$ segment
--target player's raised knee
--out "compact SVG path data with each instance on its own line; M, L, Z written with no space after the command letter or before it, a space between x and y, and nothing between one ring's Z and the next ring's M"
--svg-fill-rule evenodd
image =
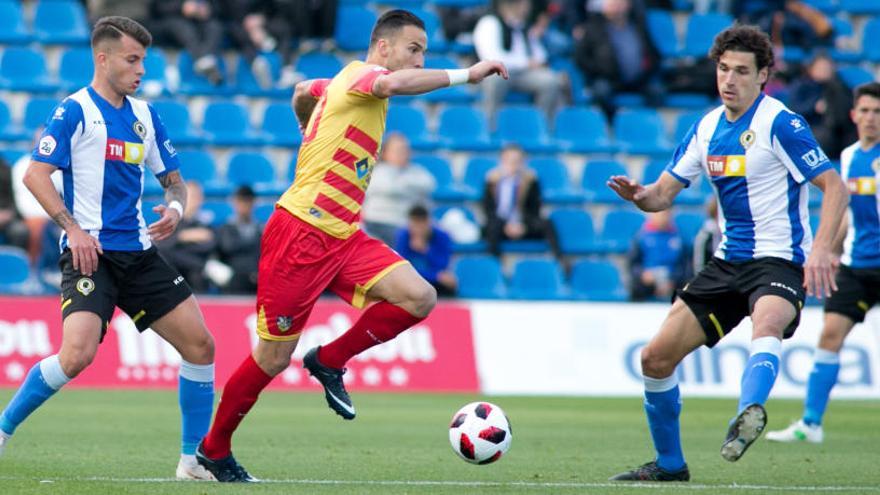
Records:
M673 360L665 356L655 348L650 346L645 346L641 352L641 359L642 371L644 375L653 378L664 378L669 376L674 372L676 364Z

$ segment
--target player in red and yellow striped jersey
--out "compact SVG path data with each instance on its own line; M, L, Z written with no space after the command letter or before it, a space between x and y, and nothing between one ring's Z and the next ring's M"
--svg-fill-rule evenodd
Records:
M420 94L455 84L475 84L492 75L508 76L501 62L482 61L466 69L450 70L422 69L427 42L423 21L405 10L392 10L382 15L373 28L366 62L351 62L331 80L307 80L296 86L292 104L304 136L298 159L295 182L279 200L262 238L257 301L259 343L226 384L213 426L197 451L199 460L220 481L254 481L231 455L231 436L271 379L288 367L300 333L317 298L328 288L357 308L371 303L351 329L329 344L309 350L303 359L304 367L323 384L328 405L345 419L353 419L356 414L342 380L345 362L364 350L389 340L424 319L435 305L437 292L408 263L382 242L370 237L358 228L363 201L384 129L389 96Z

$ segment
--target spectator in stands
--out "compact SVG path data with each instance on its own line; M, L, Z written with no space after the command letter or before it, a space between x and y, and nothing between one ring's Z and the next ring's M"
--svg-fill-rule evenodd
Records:
M634 15L630 0L603 0L601 14L589 17L583 30L583 34L575 49L574 60L586 79L594 100L610 118L617 111L612 98L619 92L641 93L649 105L655 106L659 104L664 91L659 68L660 56L648 33L644 17Z
M183 217L174 233L169 238L155 243L160 253L170 265L178 270L185 278L194 291L203 292L208 289L208 280L204 273L206 263L216 247L216 237L212 229L204 222L197 218L204 199L202 189L196 181L186 181L187 201Z
M495 113L504 100L509 89L525 92L532 95L536 104L547 116L548 122L552 122L556 110L560 104L567 85L567 79L548 67L546 51L540 41L540 32L533 31L527 22L531 7L530 0L497 0L497 7L493 12L481 18L474 29L474 44L478 57L482 60L498 60L504 63L509 72L509 79L497 78L487 79L483 86L483 99L484 107L491 129L495 127Z
M683 240L672 221L671 208L650 214L645 224L634 240L628 257L630 276L630 296L632 301L641 301L656 298L662 300L669 300L675 288L683 284L688 254L684 251Z
M450 269L450 261L452 254L452 241L446 233L431 222L428 210L422 205L416 205L409 209L407 226L397 232L394 249L412 264L416 271L436 289L439 296L454 296L456 291L457 279Z
M735 16L745 23L756 24L769 34L774 45L779 46L797 46L806 50L810 50L818 46L829 46L832 42L833 26L827 16L819 10L800 0L744 0L733 3L733 12Z
M435 181L432 175L421 167L412 165L409 140L401 133L394 132L387 135L382 147L381 159L374 167L370 181L370 186L366 195L363 210L364 227L369 234L381 240L390 246L394 246L397 230L407 225L407 211L417 204L429 204L431 194L435 188Z
M837 159L844 147L857 140L856 130L851 121L849 111L853 103L852 94L850 90L837 74L834 62L828 55L820 53L808 63L803 74L789 85L789 106L791 110L802 115L806 119L823 151L832 159Z
M28 247L28 242L29 238L28 229L22 220L15 207L12 176L12 169L9 164L4 158L0 157L0 244L12 245L25 249Z
M262 229L255 220L254 213L255 194L250 186L242 185L236 191L232 199L235 215L229 222L219 228L217 234L217 253L220 261L230 267L232 271L232 276L227 284L221 287L222 292L232 294L256 294L258 267Z
M165 40L186 50L192 57L195 72L207 78L214 85L222 83L224 77L220 69L219 60L219 52L224 33L222 22L218 19L219 5L216 0L153 0L152 8L154 32L160 40Z
M693 252L692 273L695 274L700 272L709 260L711 260L722 238L722 234L718 222L718 213L717 200L714 194L707 199L705 206L706 217L702 226L698 232L693 242Z
M243 56L249 64L257 82L264 90L274 86L281 87L292 87L298 80L291 65L292 55L292 27L287 18L279 14L271 0L225 0L224 16L230 35L240 49ZM277 51L283 64L280 78L276 84L270 63L265 55Z
M500 255L500 244L501 240L546 239L555 247L555 239L547 221L541 215L541 201L540 190L537 178L533 172L525 166L525 156L522 148L515 144L508 144L503 149L500 155L499 165L488 173L482 203L486 220L484 236L491 252L496 256Z
M482 17L488 13L488 6L481 4L476 4L472 5L434 5L442 26L444 34L447 40L463 43L473 43L473 31L477 23Z
M290 22L295 36L300 40L300 52L306 52L318 50L325 51L332 51L335 47L335 27L339 0L272 0L276 11Z

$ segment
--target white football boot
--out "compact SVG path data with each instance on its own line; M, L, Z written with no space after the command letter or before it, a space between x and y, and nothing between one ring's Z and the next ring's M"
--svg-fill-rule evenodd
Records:
M821 425L808 425L804 423L803 419L799 419L788 427L782 430L768 432L766 436L767 440L778 442L797 442L822 443L824 438L823 429Z
M199 465L194 455L184 455L182 454L176 470L176 479L182 480L216 481L216 478L207 470L203 466Z

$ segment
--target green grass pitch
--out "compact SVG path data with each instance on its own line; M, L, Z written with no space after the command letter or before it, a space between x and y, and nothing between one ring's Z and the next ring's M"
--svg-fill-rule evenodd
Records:
M320 394L265 393L235 438L234 452L244 466L268 483L250 486L172 480L178 455L178 414L174 392L146 392L64 390L22 425L0 461L0 494L210 494L238 493L377 494L638 493L880 493L880 401L832 401L826 421L826 442L822 445L778 445L760 439L738 464L727 463L719 456L719 446L737 401L685 397L682 421L684 445L692 476L691 484L613 484L606 481L609 476L650 459L652 454L640 398L488 397L506 411L514 427L511 451L495 465L473 466L458 459L448 445L447 426L454 411L477 396L354 393L359 418L346 423L331 413ZM800 401L772 400L768 405L769 429L784 427L800 413ZM0 389L0 403L7 403L13 391Z

